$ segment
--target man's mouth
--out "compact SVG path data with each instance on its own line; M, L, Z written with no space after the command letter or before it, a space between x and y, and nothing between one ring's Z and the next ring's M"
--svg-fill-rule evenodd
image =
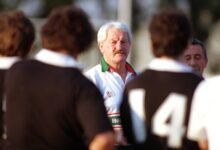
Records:
M125 55L124 51L118 51L114 54L120 54Z

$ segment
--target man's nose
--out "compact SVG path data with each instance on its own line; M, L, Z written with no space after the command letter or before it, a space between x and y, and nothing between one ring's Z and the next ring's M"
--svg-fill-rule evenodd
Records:
M189 66L190 66L195 69L196 67L197 69L197 64L195 60L193 59L192 58L189 62Z
M196 60L192 59L189 61L189 64L193 66L194 64L195 66L195 61Z
M121 49L122 47L122 42L118 41L120 42L117 42L117 46L116 44L117 48L117 49Z

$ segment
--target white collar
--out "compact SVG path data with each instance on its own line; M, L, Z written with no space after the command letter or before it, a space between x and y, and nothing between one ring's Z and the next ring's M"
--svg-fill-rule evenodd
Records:
M182 63L178 61L173 59L163 58L157 58L153 60L152 60L149 65L148 68L151 69L161 71L177 72L192 72L192 68L191 68L185 64Z
M12 57L0 57L0 69L8 69L16 62L20 60L20 57L14 56Z
M83 68L83 66L75 60L72 56L63 54L56 52L46 49L41 49L35 56L34 58L39 61L45 63L52 65L58 66L61 67L75 67L81 69Z

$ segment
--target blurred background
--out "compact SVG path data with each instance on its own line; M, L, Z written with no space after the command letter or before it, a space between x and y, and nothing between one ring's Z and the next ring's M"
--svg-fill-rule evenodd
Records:
M209 62L205 72L205 76L209 77L220 73L220 0L0 0L0 10L3 11L18 9L23 10L33 21L37 30L37 41L36 41L31 55L35 54L37 50L39 50L41 46L39 40L39 30L49 13L54 8L63 5L77 5L86 11L90 17L91 21L96 29L96 30L105 22L113 20L119 20L129 25L132 30L133 36L132 50L128 60L134 67L138 71L143 71L147 66L149 62L153 57L151 53L149 42L148 25L149 19L151 18L152 14L164 7L169 6L181 9L188 15L192 23L194 37L195 37L203 41L208 51ZM97 46L96 39L90 51L80 55L79 60L84 66L85 71L98 63L101 56Z

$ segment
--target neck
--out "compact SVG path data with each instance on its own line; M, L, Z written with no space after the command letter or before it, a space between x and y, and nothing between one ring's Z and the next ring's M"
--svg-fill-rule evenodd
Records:
M70 51L63 49L59 51L59 53L67 55L69 55L75 59L77 60L77 56L79 55L72 53L72 54L68 52Z
M116 64L115 65L111 65L111 66L114 70L114 72L117 72L121 77L123 81L125 81L127 72L126 69L125 64L126 66L126 62L122 63Z

